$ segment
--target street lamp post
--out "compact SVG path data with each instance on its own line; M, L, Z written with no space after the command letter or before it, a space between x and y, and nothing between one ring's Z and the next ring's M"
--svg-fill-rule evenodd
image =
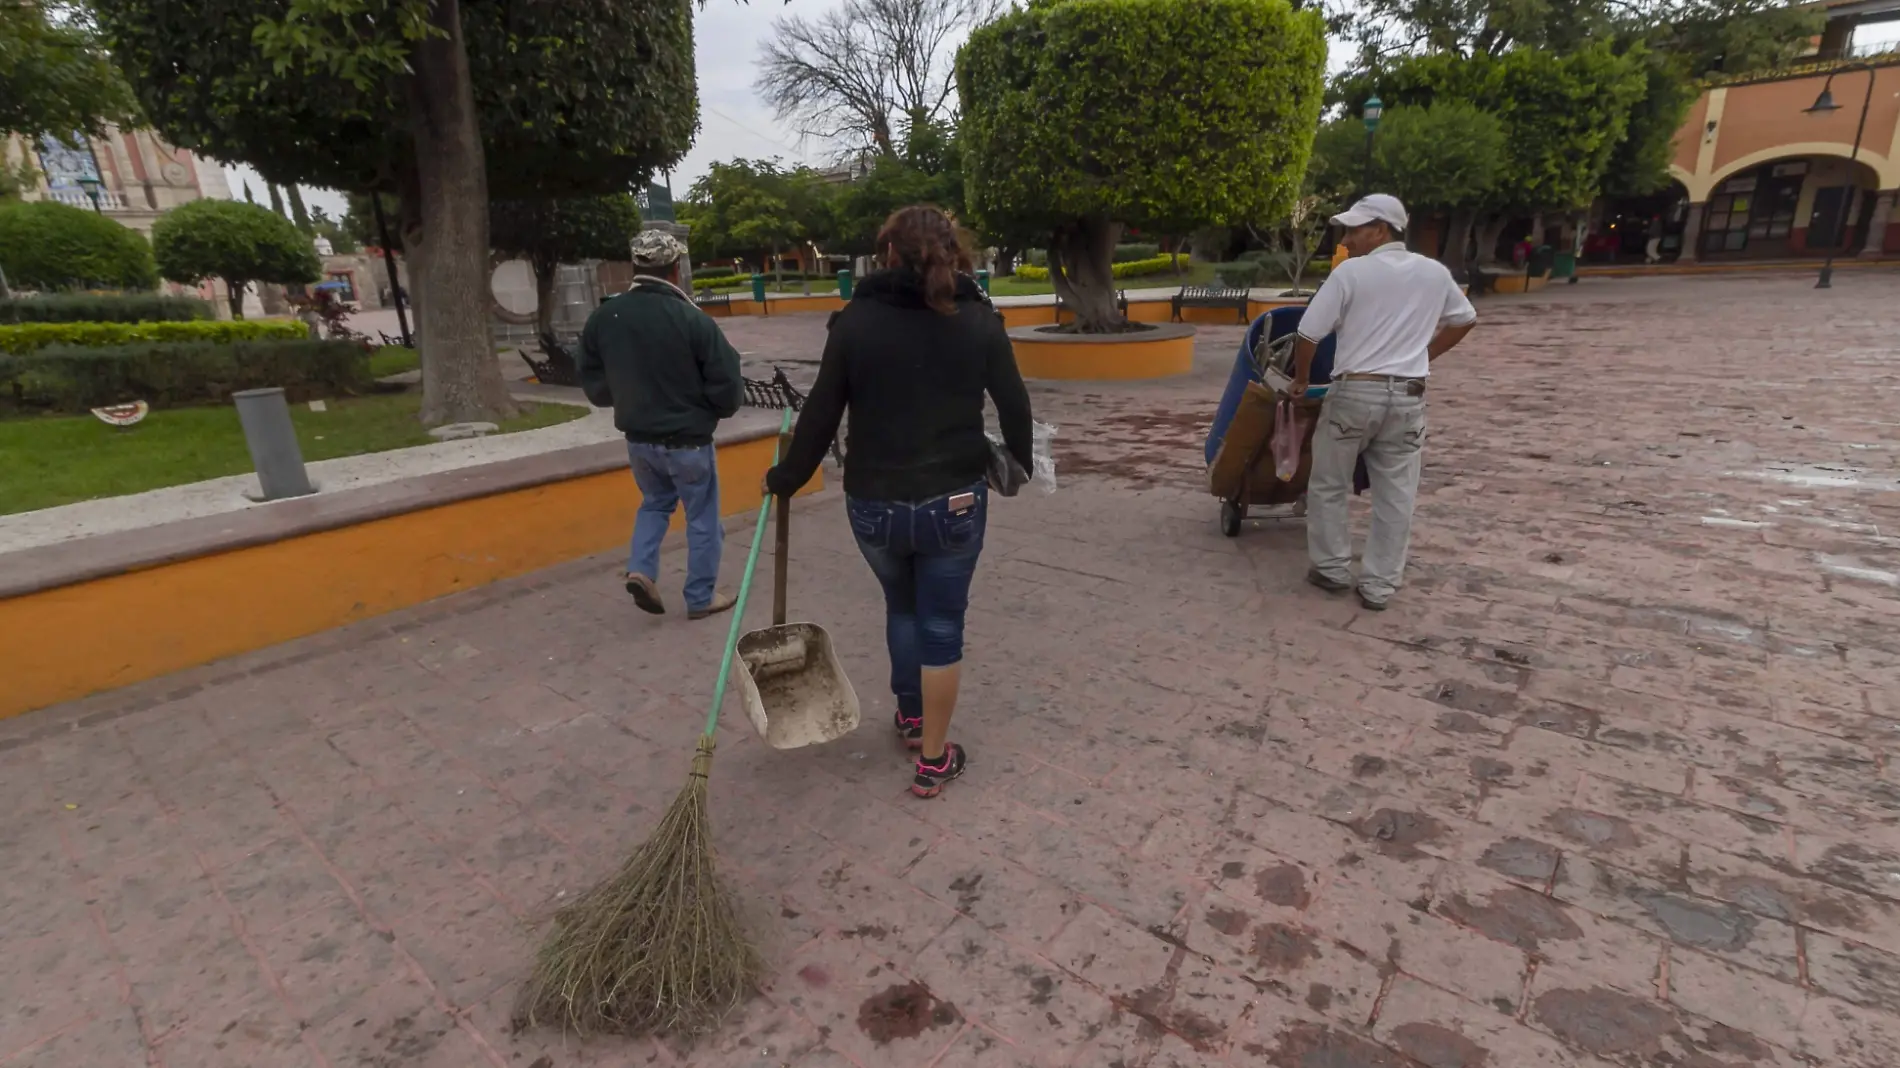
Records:
M79 178L78 183L91 202L96 212L102 214L100 189L102 182L97 176L87 175Z
M1873 68L1865 63L1830 72L1817 99L1805 112L1811 114L1826 114L1840 109L1831 94L1831 84L1834 76L1839 73L1861 70L1868 74L1868 83L1849 158L1849 192L1838 209L1834 232L1830 237L1826 257L1815 288L1831 288L1832 266L1835 252L1845 238L1852 198L1852 191L1858 187L1855 178L1855 168L1871 102L1876 76Z
M382 206L380 193L370 192L370 199L382 249L393 301L397 315L400 334L404 347L415 348L405 309L404 293L400 284L385 215Z
M1373 154L1374 136L1379 125L1383 110L1382 102L1375 94L1364 103L1362 117L1366 132L1366 143L1361 195L1367 195L1372 192Z

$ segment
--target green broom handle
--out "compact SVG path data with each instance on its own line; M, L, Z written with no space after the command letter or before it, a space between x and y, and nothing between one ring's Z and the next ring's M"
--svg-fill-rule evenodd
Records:
M715 733L726 689L737 641L741 632L742 622L773 496L767 491L762 499L755 528L755 534L749 552L722 657L720 668L704 733L705 738L710 739ZM789 431L792 423L793 411L788 407L783 413L779 441ZM781 458L775 444L774 466Z

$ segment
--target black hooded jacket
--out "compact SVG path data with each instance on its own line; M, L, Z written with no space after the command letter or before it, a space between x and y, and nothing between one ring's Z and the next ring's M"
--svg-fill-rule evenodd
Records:
M864 500L922 502L962 489L984 479L989 451L984 432L984 395L994 401L1005 445L1026 470L1033 470L1031 408L1002 319L972 279L959 275L953 315L940 314L925 303L922 275L903 268L872 273L859 283L849 304L833 316L817 380L798 418L790 450L766 478L773 494L788 495L804 485L816 470L848 407L850 414L844 480L846 494Z

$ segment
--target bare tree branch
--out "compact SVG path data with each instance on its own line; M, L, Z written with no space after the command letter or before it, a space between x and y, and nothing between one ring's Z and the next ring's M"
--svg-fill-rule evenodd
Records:
M914 122L941 122L953 114L955 87L951 44L971 27L993 18L1003 0L851 0L812 21L796 16L775 21L773 38L766 43L755 88L781 121L793 124L802 136L830 143L842 157L867 149L893 156Z

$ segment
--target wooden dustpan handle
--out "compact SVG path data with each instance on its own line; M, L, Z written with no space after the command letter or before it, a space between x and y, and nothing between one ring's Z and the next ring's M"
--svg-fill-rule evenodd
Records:
M787 560L789 544L789 519L791 502L789 496L778 497L775 536L773 626L783 625L786 621L787 607ZM789 454L790 434L781 433L778 452L781 457Z

